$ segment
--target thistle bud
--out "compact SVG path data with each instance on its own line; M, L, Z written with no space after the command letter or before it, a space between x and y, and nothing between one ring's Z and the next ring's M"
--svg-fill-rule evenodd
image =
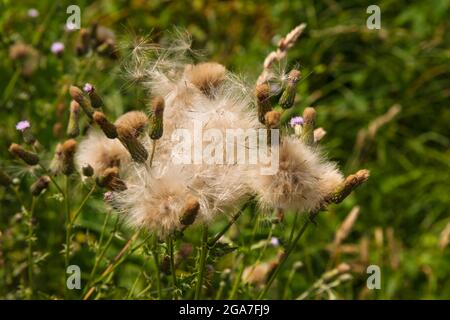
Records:
M89 177L93 176L94 172L94 170L91 165L87 164L86 165L82 167L82 172L83 176L88 177Z
M97 109L102 107L104 104L102 99L98 94L93 85L89 83L86 83L83 88L83 89L88 95L90 99L91 105L92 107Z
M108 189L112 191L122 191L127 189L127 188L124 182L119 177L119 169L116 167L112 167L104 170L104 171L96 180L98 186L107 188Z
M79 126L79 122L80 106L75 100L72 100L70 106L70 113L69 120L67 128L67 134L70 138L74 138L78 136L80 132Z
M195 220L198 214L200 207L200 205L197 199L193 197L189 197L187 200L185 205L183 209L183 212L180 219L180 223L184 226L188 226L194 223Z
M108 138L113 139L117 138L118 134L117 133L116 126L108 120L104 114L104 113L97 111L95 111L93 115L93 119L100 127L104 133Z
M128 127L118 126L117 128L118 138L127 149L129 152L133 160L140 163L144 163L148 157L148 153L144 146L140 142L135 135L133 129Z
M303 116L304 122L301 134L301 138L305 144L309 145L313 145L314 141L314 129L316 116L316 112L314 108L310 107L306 107L303 113Z
M74 160L74 155L77 147L77 143L74 139L69 139L62 144L62 173L66 175L70 175L74 170L75 169Z
M294 103L296 93L297 85L298 82L300 78L300 71L294 69L289 73L287 81L286 87L279 101L280 106L284 109L288 109L292 107Z
M30 188L31 194L35 197L39 196L43 190L47 189L49 185L51 180L50 177L46 176L40 176L42 177L38 178L36 182L34 182Z
M58 143L55 149L55 153L53 158L50 164L49 171L50 169L51 174L56 175L62 172L63 164L63 148L61 143Z
M151 109L150 124L150 131L149 129L151 139L156 140L161 138L163 134L163 116L165 104L164 98L160 96L156 96L152 101Z
M272 110L272 106L270 100L270 88L268 84L264 83L263 84L257 85L255 90L255 94L257 99L257 103L258 119L259 119L260 123L265 124L265 117L266 113Z
M79 88L75 86L70 86L69 92L73 100L75 100L82 108L88 117L92 119L92 116L94 111L90 103L86 98L83 93L83 91Z
M265 114L265 123L267 128L270 129L278 128L280 123L281 115L281 113L277 111L270 111Z
M365 170L360 170L354 174L348 176L345 179L325 201L335 203L337 204L341 202L355 189L364 182L368 180L370 172L364 169Z
M32 152L27 151L21 146L15 143L12 143L9 148L9 152L15 156L19 158L29 165L34 165L38 164L39 160L39 159L38 155Z
M7 173L0 169L0 185L7 187L11 185L13 181L12 180Z

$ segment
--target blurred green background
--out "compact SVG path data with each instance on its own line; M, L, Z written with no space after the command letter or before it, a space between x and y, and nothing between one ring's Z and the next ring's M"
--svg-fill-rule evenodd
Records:
M154 42L163 41L167 31L174 31L174 27L187 30L192 36L193 48L201 51L201 60L215 60L252 82L259 76L265 56L275 48L278 40L302 21L308 25L295 47L289 51L286 68L299 67L304 77L298 88L299 102L289 115L300 115L304 107L311 105L318 109L318 125L328 131L323 143L329 155L348 174L363 167L371 170L370 181L340 205L318 217L318 225L308 231L274 289L271 298L295 298L312 285L326 271L344 261L353 265L353 279L335 288L333 292L340 299L450 299L450 293L450 191L449 167L450 163L450 0L413 1L315 1L309 0L287 1L143 1L77 1L81 9L81 27L89 27L94 21L115 31L119 44L130 43L135 35L151 35ZM32 174L16 165L7 150L10 143L21 140L14 126L19 120L29 119L40 142L48 151L49 160L56 142L65 138L56 124L65 128L70 98L66 87L72 83L93 82L105 98L111 117L130 109L143 109L147 105L145 92L129 84L122 74L120 61L93 57L77 57L74 48L79 31L65 32L66 8L75 1L13 1L3 0L0 6L0 166L14 177L20 177L23 191L32 180ZM20 207L10 190L0 188L0 298L20 297L20 275L23 271L23 231L15 216ZM61 205L56 196L40 201L37 212L37 248L45 255L36 279L40 288L50 296L59 290L56 274L61 274L60 239L63 235ZM18 74L17 63L9 58L10 46L18 41L33 45L39 55L39 66L30 76ZM134 281L142 261L137 256L121 268L110 286L117 289L104 297L121 298ZM341 253L332 256L329 249L339 225L354 205L360 206L360 215L348 237L344 241L345 246ZM95 236L95 231L102 222L105 209L99 193L83 215L81 224ZM382 272L382 289L369 291L364 284L367 277L365 265L378 264ZM91 264L92 254L87 248L90 240L82 232L77 239L81 248L73 260L82 266ZM381 30L366 29L366 7L376 3L381 9ZM374 121L395 105L401 106L400 112L378 127ZM282 240L293 218L287 212L286 223L273 231ZM59 58L49 50L56 40L65 43L65 51ZM242 233L253 224L249 214L238 223ZM251 290L241 289L238 298L252 298ZM35 7L40 13L37 18L29 18L27 11ZM268 232L267 227L262 227L257 233L264 239ZM299 270L290 268L296 260L304 262Z

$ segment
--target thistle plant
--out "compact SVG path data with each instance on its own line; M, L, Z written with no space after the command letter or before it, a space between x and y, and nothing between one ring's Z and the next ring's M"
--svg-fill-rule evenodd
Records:
M242 215L251 215L257 230L260 217L269 217L273 223L267 239L259 248L261 254L253 266L242 252L237 254L240 270L234 275L229 297L234 298L242 286L254 285L261 289L258 298L265 298L307 227L316 222L316 217L330 205L340 203L355 189L368 179L369 172L363 169L345 178L337 164L328 159L319 144L325 133L322 128L316 128L316 109L311 107L304 108L302 117L295 117L290 121L291 128L284 126L284 113L295 106L301 71L294 69L278 78L272 70L274 63L283 59L306 26L300 25L279 42L277 49L266 58L263 70L256 84L249 84L217 62L196 63L188 59L189 44L176 39L169 47L141 44L132 51L126 70L129 77L148 91L147 103L137 110L127 112L115 119L101 93L107 89L90 83L70 85L68 98L70 102L66 140L57 144L48 168L32 146L35 142L26 123L18 123L27 147L12 143L9 152L29 166L37 166L41 175L31 186L33 203L29 211L31 216L37 198L54 186L64 201L66 214L66 235L63 249L66 268L75 258L73 240L77 220L83 208L98 191L104 192L104 208L111 212L106 215L98 246L94 248L95 259L81 298L101 297L101 293L121 264L133 254L153 256L154 269L148 280L156 289L149 297L168 298L204 298L211 289L209 284L217 258L237 249L225 244L227 235ZM198 128L213 131L215 137L226 136L229 129L239 133L235 138L250 149L250 139L245 132L261 130L264 134L260 138L270 157L276 157L278 167L270 174L261 174L268 164L260 162L239 162L234 156L239 146L233 145L232 161L210 142L215 139L190 142L203 150L199 157L195 152L193 161L177 161L179 142L173 138L183 131L186 137L195 137ZM100 53L114 46L104 30L96 26L90 31L82 29L77 44L77 53L84 54L94 46ZM295 222L288 240L282 248L273 233L281 224L285 213L307 218L299 231ZM134 232L121 249L104 267L104 259L115 236L123 224ZM187 232L201 234L194 259L188 260L181 244ZM81 201L75 205L71 196L75 189L74 181L81 181L87 190ZM268 246L280 247L275 258L269 261L260 261ZM228 223L216 233L210 231L217 220L228 219ZM33 278L33 258L31 253L28 282L31 289ZM10 180L6 174L1 174L2 185L10 185ZM188 272L179 272L178 267L191 262ZM225 286L221 286L215 297L223 297ZM81 121L87 122L87 132L80 130ZM281 90L277 93L272 89L277 82ZM273 131L280 132L277 140L273 140ZM65 181L64 189L59 186L61 178Z

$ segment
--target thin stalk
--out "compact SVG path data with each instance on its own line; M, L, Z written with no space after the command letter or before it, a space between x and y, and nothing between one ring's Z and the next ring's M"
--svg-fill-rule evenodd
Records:
M64 197L66 213L66 238L65 259L65 269L66 271L69 264L70 256L70 247L71 233L72 227L71 223L70 210L70 204L68 194L69 196L69 185L70 181L68 176L65 176L65 194L66 196Z
M155 152L156 146L156 141L158 140L152 140L152 148L150 160L150 167L152 166Z
M33 253L32 248L33 226L33 215L36 201L36 197L34 197L33 196L30 210L28 214L28 282L31 293L30 294L32 298L33 292Z
M156 234L154 236L152 252L153 257L155 265L156 271L156 281L157 285L158 299L162 299L162 290L160 274L160 269L158 255L157 251L158 245L158 238Z
M298 212L296 212L294 216L294 219L292 227L289 238L288 244L291 244L294 236L297 223L298 216Z
M73 213L73 217L71 221L73 226L78 217L81 212L81 210L84 206L88 199L92 194L95 190L96 187L95 184L93 186L83 199L80 205L77 210Z
M204 273L205 269L207 253L208 253L208 241L207 243L208 235L208 229L207 225L203 225L202 235L201 252L198 267L198 273L196 287L194 299L196 300L200 299L202 289Z
M173 240L172 236L169 236L168 240L168 244L170 260L170 264L173 281L173 284L175 288L173 296L174 296L174 300L178 298L178 294L177 289L178 291L178 285L177 281L175 265L174 260L174 247Z
M48 175L52 182L56 187L61 194L65 197L65 194L63 190L59 185L50 172L45 166L40 163L39 162L39 167Z
M312 222L317 212L311 214L310 218L306 220L305 221L296 237L295 238L288 248L280 262L275 269L271 275L264 289L258 297L259 300L263 299L267 293L278 274L284 265L288 258L295 248L299 240L305 232L308 227Z
M243 259L238 273L236 276L235 280L234 280L231 292L228 298L228 300L233 300L235 297L240 284L240 282L243 272L245 268L244 260Z
M214 238L207 242L208 247L211 248L212 248L229 229L237 220L241 215L245 209L248 205L247 203L246 205L234 215L233 215L231 219L227 224Z

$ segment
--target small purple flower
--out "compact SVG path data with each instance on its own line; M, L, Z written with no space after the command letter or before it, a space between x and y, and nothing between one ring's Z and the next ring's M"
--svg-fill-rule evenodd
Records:
M295 126L299 125L303 125L304 121L302 117L298 116L294 117L290 120L290 126L294 128Z
M275 247L279 246L280 243L278 238L274 237L272 237L270 241L271 245Z
M33 18L37 18L39 16L39 12L38 10L34 8L30 8L27 12L28 17Z
M31 124L26 120L21 120L23 121L19 121L16 125L16 129L19 131L23 132L27 129L31 127Z
M90 93L94 89L93 85L89 83L85 83L85 84L83 88L83 89L86 93Z
M63 52L65 47L63 43L61 42L54 42L51 47L51 52L57 55L59 55Z

